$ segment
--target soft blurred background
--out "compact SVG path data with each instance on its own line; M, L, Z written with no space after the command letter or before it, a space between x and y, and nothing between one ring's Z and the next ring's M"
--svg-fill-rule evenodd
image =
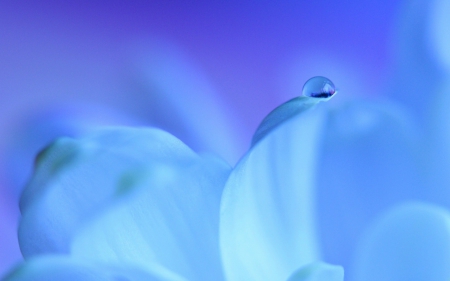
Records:
M0 274L21 259L16 236L20 191L32 169L34 154L55 137L62 135L76 136L85 133L99 125L154 125L169 131L198 151L210 151L220 154L233 165L248 147L254 130L265 115L280 103L300 94L303 83L312 76L323 75L331 79L340 91L339 98L332 101L337 104L353 98L381 99L388 98L404 103L420 116L420 102L427 97L425 84L407 75L412 66L403 64L434 42L435 31L445 25L429 14L442 11L424 1L333 1L329 0L307 1L158 1L58 1L44 0L31 2L15 1L0 1ZM437 70L426 69L421 71L436 82ZM404 73L405 80L399 82L395 73ZM441 46L429 52L437 55ZM413 30L421 30L418 36Z

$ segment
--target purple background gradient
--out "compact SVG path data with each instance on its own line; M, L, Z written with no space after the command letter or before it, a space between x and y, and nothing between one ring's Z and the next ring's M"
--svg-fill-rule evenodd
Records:
M300 86L310 77L316 75L329 76L344 95L352 96L377 95L382 92L392 67L393 36L400 7L399 1L285 1L281 3L274 1L203 1L193 4L186 1L78 1L44 1L31 2L0 1L0 105L0 156L4 157L12 136L23 120L44 108L86 101L105 105L129 115L145 119L145 107L130 94L128 64L134 44L143 40L162 40L176 46L200 67L230 109L230 115L240 120L244 132L242 138L250 142L252 132L268 111L295 94L291 89ZM19 214L16 196L9 186L8 161L2 161L0 172L0 275L10 266L21 259L15 234ZM296 69L297 78L289 77L290 69Z

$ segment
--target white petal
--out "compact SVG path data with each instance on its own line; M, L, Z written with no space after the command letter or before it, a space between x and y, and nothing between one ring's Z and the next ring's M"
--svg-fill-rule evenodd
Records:
M96 135L79 140L67 139L60 139L41 153L37 160L37 166L34 176L24 191L21 201L22 217L19 230L19 240L22 252L25 257L43 253L56 252L68 252L71 238L76 229L91 216L105 208L113 198L117 197L117 185L124 172L152 163L163 161L174 163L189 161L197 158L196 154L177 139L169 134L155 129L113 128L100 132Z
M342 267L328 264L321 262L316 262L309 265L303 267L298 270L292 274L288 281L344 281L344 271Z
M167 166L162 163L157 163L145 170L134 170L122 182L126 185L120 189L129 193L107 211L94 219L81 230L74 239L71 252L73 256L86 261L118 262L134 263L144 267L149 263L157 263L190 280L223 280L223 275L220 261L218 235L220 194L230 171L229 166L214 158L199 158L194 161Z
M66 256L44 256L31 259L12 270L10 273L3 277L2 281L115 281L122 280L145 281L157 281L161 280L174 281L187 281L176 275L157 265L148 266L149 270L142 269L135 266L131 266L122 264L111 265L91 264L70 258Z
M29 113L26 119L21 121L15 130L9 133L10 138L6 148L5 160L8 164L6 168L10 187L14 189L19 196L32 172L32 168L33 160L37 153L48 145L58 137L79 137L98 129L103 126L120 125L139 125L143 123L120 112L114 110L103 105L98 105L87 103L79 103L71 102L70 105L61 105L40 110L36 112Z
M314 182L316 175L317 148L320 144L325 113L322 107L318 109L299 113L286 119L281 118L279 124L255 144L237 165L230 176L222 196L220 238L222 257L227 278L232 281L243 280L286 280L295 269L318 259L318 246L316 241L314 203Z

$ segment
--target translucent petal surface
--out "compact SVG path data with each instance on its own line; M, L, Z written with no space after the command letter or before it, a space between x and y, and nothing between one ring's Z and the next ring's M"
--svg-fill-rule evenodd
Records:
M318 259L318 253L314 221L314 193L313 184L316 174L317 149L320 143L325 112L320 107L314 110L304 112L285 120L251 148L234 169L227 183L222 197L220 239L222 255L227 280L286 280L298 267Z
M335 264L339 264L347 268L355 249L356 243L370 223L382 211L404 200L421 198L425 192L421 185L419 163L419 143L415 132L407 115L399 108L384 102L370 102L357 101L345 104L330 112L319 166L324 175L318 178L318 193L319 235L324 255L322 259Z
M13 131L8 134L8 145L5 149L6 151L5 160L10 188L14 188L15 192L19 196L32 172L32 167L33 159L39 151L48 145L58 137L80 137L97 129L102 126L121 125L136 125L142 123L124 114L103 106L79 103L71 103L70 105L66 105L30 113Z
M185 280L166 270L155 266L148 271L139 268L122 265L110 266L89 264L87 263L71 259L65 256L46 256L38 258L33 258L12 270L9 274L3 277L2 281L123 281L127 280L140 281L157 281L161 280L176 281L181 281Z
M447 210L431 205L420 203L409 203L395 208L378 220L369 231L362 244L355 259L355 276L350 280L365 281L399 281L403 280L420 281L445 281L450 279L450 215Z
M311 264L301 268L294 273L292 275L288 280L289 281L344 281L344 271L342 267L338 266L331 265L321 262L317 262L312 264Z
M295 116L300 113L308 110L313 108L317 103L320 100L318 99L307 97L296 97L281 105L268 114L261 123L257 129L252 139L252 145L254 145L262 139L273 130L285 121Z
M176 165L166 166L162 164L151 166L144 170L136 170L127 175L125 180L126 186L121 188L127 191L127 195L123 196L113 207L87 224L75 237L71 251L72 255L86 261L119 262L131 262L145 267L148 263L155 262L190 280L223 280L223 275L220 260L218 238L220 197L231 167L216 158L199 158L192 161Z
M22 218L20 223L19 240L22 252L25 257L48 252L67 252L72 235L77 228L92 215L105 208L111 199L117 197L117 186L124 173L148 164L163 161L177 164L196 159L197 155L176 138L165 132L154 129L113 128L102 131L97 134L79 140L69 139L60 139L41 153L37 159L36 169L33 177L24 191L21 201Z

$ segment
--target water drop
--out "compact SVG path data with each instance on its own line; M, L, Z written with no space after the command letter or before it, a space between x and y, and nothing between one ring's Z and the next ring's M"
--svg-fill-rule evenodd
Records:
M276 108L265 117L257 129L252 140L252 146L258 142L278 126L289 119L295 116L311 109L321 102L327 101L336 94L335 85L327 78L321 76L317 76L308 80L303 87L302 96L296 97L284 103Z
M334 85L332 81L325 77L320 76L316 76L311 78L304 84L302 92L302 95L306 97L321 98L328 98L334 95L336 91Z

